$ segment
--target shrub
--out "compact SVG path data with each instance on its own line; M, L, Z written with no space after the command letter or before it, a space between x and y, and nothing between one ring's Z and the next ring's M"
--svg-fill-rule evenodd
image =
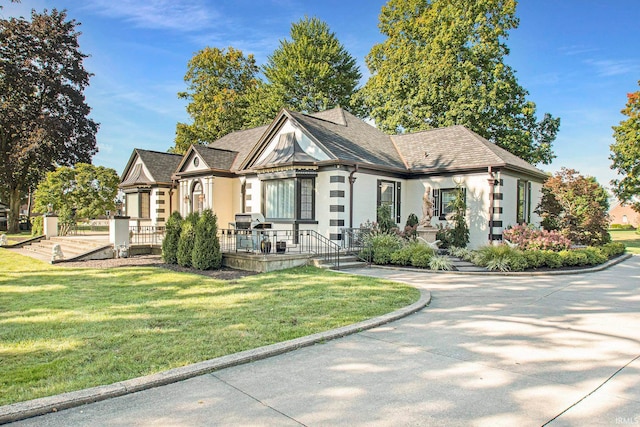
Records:
M388 233L381 233L379 234L370 236L369 239L368 245L372 251L371 258L375 264L383 265L391 263L391 254L402 248L402 241L396 234Z
M206 209L202 213L199 218L195 228L195 237L192 255L192 266L200 270L220 269L222 263L222 255L220 248L219 240L217 234L217 217L210 209Z
M625 252L625 247L624 243L620 242L611 242L599 247L600 250L606 258L610 258L621 255Z
M556 252L549 250L543 250L545 251L541 251L544 257L545 262L544 263L545 266L551 268L557 268L562 267L562 259L558 252Z
M585 255L586 259L586 265L598 265L603 263L607 261L608 257L601 248L588 247L580 250Z
M473 260L475 264L485 267L490 270L509 271L520 271L525 270L528 266L528 262L522 251L512 248L507 245L486 245L477 250Z
M466 222L465 215L467 207L465 197L465 192L461 187L457 187L456 196L452 203L452 207L454 208L454 214L453 216L454 226L450 233L450 245L465 248L469 242L469 228Z
M442 224L438 224L437 227L438 229L436 233L436 239L440 241L440 248L444 249L448 248L452 246L451 235L451 229L448 225L444 226Z
M429 268L432 270L440 270L449 271L453 269L453 265L449 258L445 256L437 255L439 256L433 256L429 261Z
M435 254L433 250L429 246L422 244L413 245L411 258L410 261L412 266L422 268L430 268L430 263Z
M587 258L587 254L582 251L584 250L564 250L557 253L561 256L563 266L582 266L588 264Z
M610 229L615 230L634 230L636 229L633 225L629 224L619 224L615 223L610 225Z
M172 213L167 221L165 229L165 236L162 245L162 257L165 263L172 264L177 264L177 259L178 245L180 238L181 231L182 217L178 211Z
M407 240L412 240L416 239L417 235L417 229L419 222L418 218L415 213L411 213L408 217L403 231L400 236Z
M525 224L523 225L516 225L503 231L503 237L512 243L517 244L520 249L525 250L550 250L559 251L569 249L572 242L557 231L540 230Z
M177 262L180 266L189 267L192 265L192 255L195 236L195 226L200 215L196 212L188 215L181 225L181 229L180 238L178 243Z
M396 222L392 219L391 210L391 206L383 203L377 209L377 223L381 233L385 234L391 232L396 226Z
M40 236L44 234L44 220L43 216L39 215L41 216L37 216L32 219L32 228L31 232L32 236Z
M537 250L527 250L523 251L523 255L527 263L527 268L539 268L545 266L545 256L544 252Z

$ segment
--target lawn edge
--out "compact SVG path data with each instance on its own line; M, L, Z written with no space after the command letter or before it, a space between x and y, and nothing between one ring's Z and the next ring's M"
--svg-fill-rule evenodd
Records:
M290 340L232 354L146 376L123 381L108 385L94 387L2 406L0 406L0 425L84 405L90 403L101 401L177 382L219 370L248 363L293 351L297 349L332 340L377 327L410 315L426 307L431 302L431 293L425 290L420 290L420 298L414 303L387 314L342 327Z

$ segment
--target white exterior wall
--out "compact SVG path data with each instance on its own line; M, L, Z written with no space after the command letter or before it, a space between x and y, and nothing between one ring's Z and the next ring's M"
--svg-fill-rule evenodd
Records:
M330 159L328 155L322 150L309 138L306 135L301 129L289 120L287 120L275 136L271 140L262 154L258 159L256 163L259 163L268 157L277 145L281 134L294 133L299 146L309 155L321 161Z
M534 211L539 204L542 196L541 190L543 186L541 182L532 181L531 178L511 173L502 172L500 178L504 181L501 190L504 199L500 201L503 208L502 220L504 229L517 224L517 198L518 180L520 179L531 182L530 219L530 223L539 228L541 219Z

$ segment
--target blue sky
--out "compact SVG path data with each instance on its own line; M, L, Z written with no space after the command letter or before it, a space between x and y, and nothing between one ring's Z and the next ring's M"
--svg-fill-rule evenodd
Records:
M94 76L86 92L87 102L93 108L92 117L101 124L97 138L100 151L94 158L94 164L111 167L121 173L134 147L164 151L173 145L176 123L189 121L184 102L175 95L186 88L183 78L190 58L205 46L220 47L234 46L246 54L253 53L259 65L277 48L280 40L288 37L291 23L305 16L315 16L325 21L358 63L365 80L369 74L363 59L374 44L383 40L377 26L382 0L341 0L305 1L299 0L24 0L19 4L7 4L8 0L0 0L4 7L0 14L6 16L29 15L31 9L66 9L69 17L81 22L80 50L90 55L85 65ZM637 91L640 78L640 0L520 0L518 7L519 27L511 32L507 42L511 52L505 61L516 70L519 83L530 92L529 99L537 104L539 118L547 111L562 120L559 134L553 146L557 159L543 170L555 171L566 165L596 178L606 186L615 175L609 168L609 146L613 141L611 127L625 118L620 113L626 102L626 93Z

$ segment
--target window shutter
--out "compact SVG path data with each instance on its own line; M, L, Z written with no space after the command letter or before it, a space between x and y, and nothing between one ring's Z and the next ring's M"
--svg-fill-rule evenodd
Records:
M529 224L531 221L531 216L532 188L531 182L527 182L527 203L526 222Z
M440 215L440 190L438 189L433 189L433 217L438 218Z
M400 223L401 221L401 214L400 209L401 211L401 183L397 181L396 186L396 223Z
M382 182L381 180L377 180L377 202L376 206L379 207L381 204L381 190Z

